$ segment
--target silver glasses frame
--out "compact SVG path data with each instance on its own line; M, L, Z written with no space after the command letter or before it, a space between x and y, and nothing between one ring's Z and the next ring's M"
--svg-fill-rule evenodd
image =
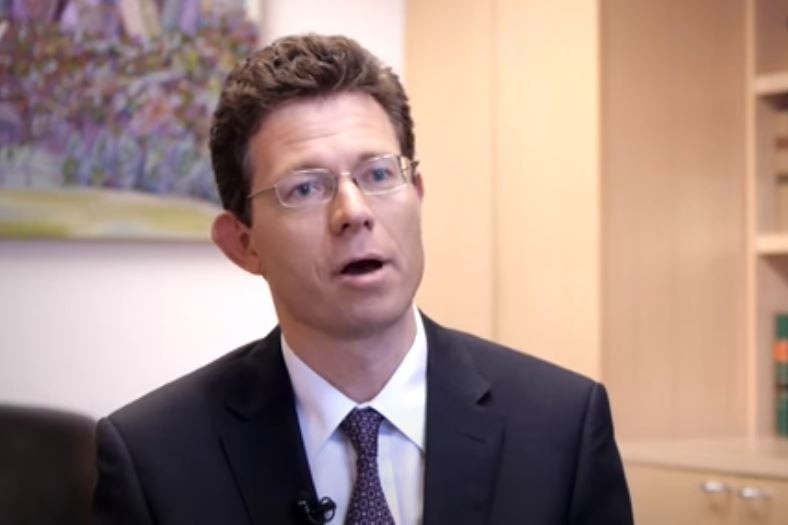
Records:
M253 191L247 196L247 200L252 200L260 195L273 190L279 204L287 208L298 209L321 205L331 201L336 195L341 177L349 177L364 195L381 195L394 192L404 187L416 177L416 168L420 162L398 154L384 154L364 159L350 170L337 172L324 168L313 168L293 171L286 174L283 178L298 174L319 172L330 174L333 178L334 182L331 193L319 201L303 206L288 204L283 200L279 192L278 182L268 187ZM390 188L376 191L370 191L360 186L354 176L360 166L383 159L396 159L402 183Z

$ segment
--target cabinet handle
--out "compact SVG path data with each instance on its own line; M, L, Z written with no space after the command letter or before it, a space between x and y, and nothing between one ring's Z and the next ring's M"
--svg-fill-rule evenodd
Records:
M719 481L713 480L708 480L699 485L702 491L708 494L720 494L730 492L731 488L725 483Z
M745 486L739 490L739 496L741 499L751 501L766 500L771 498L771 495L769 491L748 486Z

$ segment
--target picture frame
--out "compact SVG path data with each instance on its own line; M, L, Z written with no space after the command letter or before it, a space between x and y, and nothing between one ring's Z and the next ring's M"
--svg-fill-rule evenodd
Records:
M259 41L259 22L244 0L0 0L0 238L207 240L211 221L220 208L207 145L211 119L224 79L236 62L255 49Z

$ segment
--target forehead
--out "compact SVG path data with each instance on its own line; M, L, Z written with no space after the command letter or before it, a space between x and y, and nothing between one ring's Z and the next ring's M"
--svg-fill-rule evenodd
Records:
M368 94L355 92L345 92L323 97L294 100L279 106L266 116L258 132L250 138L249 151L254 185L269 183L290 170L318 166L333 169L348 169L362 157L376 154L400 152L395 130L388 116L378 102Z

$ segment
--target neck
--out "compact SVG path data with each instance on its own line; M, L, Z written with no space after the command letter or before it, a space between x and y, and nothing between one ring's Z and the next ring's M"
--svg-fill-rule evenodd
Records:
M301 324L280 319L280 323L285 339L295 354L314 371L351 399L358 403L367 402L376 396L382 389L398 367L411 347L416 335L416 323L412 309L408 309L403 316L391 325L373 333L339 335L326 333Z

